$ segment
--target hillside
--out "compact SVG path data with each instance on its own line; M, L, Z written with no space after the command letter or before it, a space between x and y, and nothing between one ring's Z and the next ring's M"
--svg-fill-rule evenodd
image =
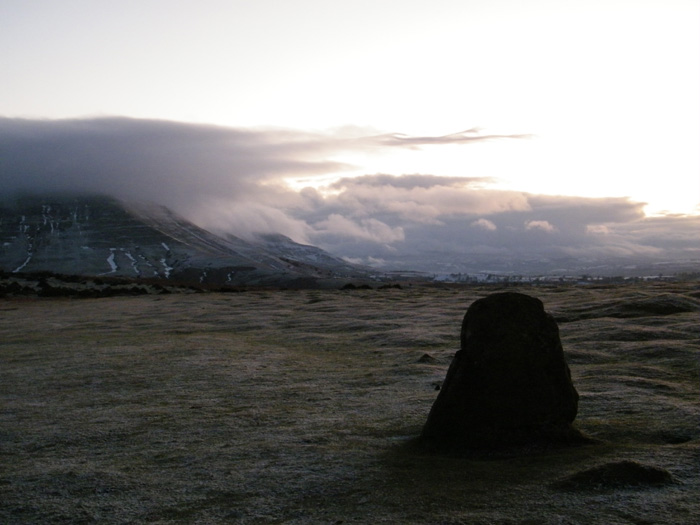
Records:
M304 283L310 285L321 281L366 276L365 271L312 246L301 245L284 236L261 236L251 242L231 235L222 237L200 228L164 207L158 205L125 203L108 197L96 196L74 196L48 197L28 196L0 203L0 270L17 273L46 271L62 274L160 279L208 284L249 285Z

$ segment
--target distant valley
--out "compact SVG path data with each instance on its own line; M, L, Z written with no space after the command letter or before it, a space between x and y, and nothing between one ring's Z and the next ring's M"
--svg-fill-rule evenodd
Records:
M15 275L43 272L99 278L164 281L169 285L290 287L297 288L337 288L352 282L411 280L466 283L509 282L610 281L628 278L639 279L697 278L700 273L700 262L694 259L683 260L671 254L668 260L658 257L565 256L561 253L519 253L488 254L447 246L441 251L428 248L413 252L404 247L383 255L382 267L372 268L351 263L352 248L338 248L340 253L330 253L318 247L299 243L281 234L249 234L245 239L231 234L217 234L196 225L160 204L126 202L105 196L65 194L48 196L30 195L0 200L0 272Z

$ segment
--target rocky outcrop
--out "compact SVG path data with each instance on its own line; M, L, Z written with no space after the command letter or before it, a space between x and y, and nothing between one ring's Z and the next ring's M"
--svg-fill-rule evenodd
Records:
M432 408L422 433L422 441L428 448L442 450L471 449L493 449L537 443L556 443L576 441L583 438L572 425L578 410L578 394L572 383L569 368L565 361L557 325L538 299L520 293L498 293L476 301L469 308L464 318L461 333L461 348L454 357L440 392Z

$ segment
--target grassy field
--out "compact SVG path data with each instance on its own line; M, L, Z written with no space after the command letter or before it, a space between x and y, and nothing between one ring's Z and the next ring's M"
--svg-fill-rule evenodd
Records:
M493 292L495 288L406 286L402 289L335 291L272 291L155 295L96 299L0 298L0 523L217 523L586 524L699 524L700 446L698 387L700 284L652 283L624 286L509 288L539 297L559 323L563 345L580 398L577 427L598 442L575 448L489 456L453 457L424 453L415 443L459 342L461 319L472 301ZM662 484L608 479L561 484L570 476L624 459L666 470L674 481Z

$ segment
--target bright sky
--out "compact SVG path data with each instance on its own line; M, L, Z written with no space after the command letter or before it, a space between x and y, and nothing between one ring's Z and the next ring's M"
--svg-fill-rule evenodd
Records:
M649 203L648 212L700 213L700 2L693 0L356 0L349 2L326 0L77 0L3 0L0 4L0 117L59 118L117 115L216 124L235 127L272 126L316 131L355 125L370 134L443 135L477 127L488 133L532 134L531 139L510 139L389 152L383 155L340 159L358 164L357 174L369 173L454 175L498 178L497 187L539 193L587 196L626 196Z

